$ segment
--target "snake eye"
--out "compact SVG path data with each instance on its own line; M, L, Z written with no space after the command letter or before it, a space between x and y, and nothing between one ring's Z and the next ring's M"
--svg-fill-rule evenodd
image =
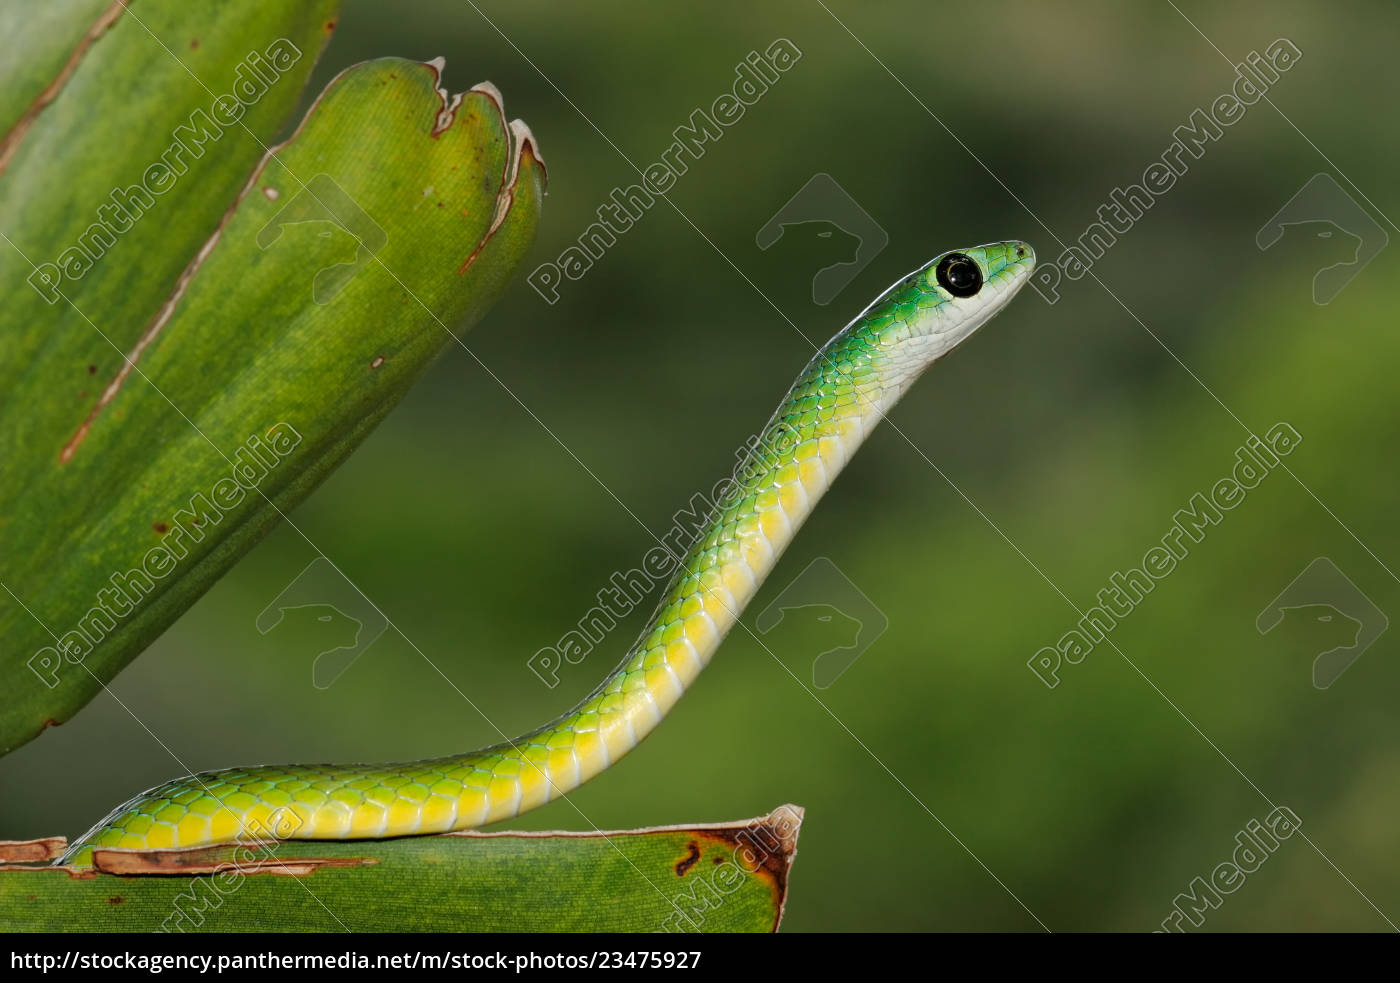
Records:
M979 266L972 258L960 253L950 253L938 265L936 271L937 283L954 296L961 298L970 297L978 293L983 284L983 277Z

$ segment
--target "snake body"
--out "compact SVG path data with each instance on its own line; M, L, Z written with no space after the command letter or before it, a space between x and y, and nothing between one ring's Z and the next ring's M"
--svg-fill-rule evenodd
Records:
M515 740L470 752L419 761L386 764L260 766L207 772L170 781L119 806L70 848L59 864L90 866L94 848L170 848L265 838L326 839L378 838L469 829L521 814L572 790L620 759L657 726L709 661L817 502L874 427L926 369L992 318L1026 281L1035 261L1031 248L1011 240L943 254L892 286L813 357L768 422L676 571L653 617L617 668L577 706L559 718Z

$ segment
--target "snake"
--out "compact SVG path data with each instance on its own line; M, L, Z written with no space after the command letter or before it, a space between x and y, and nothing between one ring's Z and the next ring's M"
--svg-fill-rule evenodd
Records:
M558 798L613 765L656 728L707 665L815 506L875 427L925 371L995 316L1027 281L1036 261L1030 245L1015 239L942 253L889 288L812 356L762 430L749 443L684 554L679 556L654 613L616 668L570 711L521 737L465 753L408 762L346 765L271 765L215 770L179 778L143 793L118 807L66 850L56 864L91 868L95 849L157 850L275 839L324 840L375 839L473 829L522 814Z

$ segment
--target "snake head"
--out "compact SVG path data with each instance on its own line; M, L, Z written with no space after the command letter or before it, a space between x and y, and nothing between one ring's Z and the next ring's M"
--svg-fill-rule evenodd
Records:
M1024 241L1010 240L949 251L939 255L892 286L855 319L832 343L837 347L851 344L901 363L905 371L893 373L891 380L905 384L969 337L1001 310L1028 281L1035 265L1035 251Z

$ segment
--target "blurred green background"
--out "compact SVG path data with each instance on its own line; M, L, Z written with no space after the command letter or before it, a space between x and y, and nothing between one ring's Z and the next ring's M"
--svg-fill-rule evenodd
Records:
M1387 632L1326 691L1312 685L1309 639L1256 631L1255 616L1317 556L1328 556L1381 610L1400 615L1400 532L1390 460L1400 434L1398 248L1385 249L1326 307L1312 302L1310 278L1343 247L1302 228L1261 252L1254 235L1314 173L1330 171L1392 236L1397 144L1393 4L1185 4L1180 9L1234 61L1287 36L1304 55L1268 96L1247 112L1104 258L1053 307L1030 291L904 400L884 427L826 499L744 619L753 618L817 557L827 557L888 617L888 629L830 689L804 692L814 656L835 644L819 625L734 635L666 725L623 763L570 796L511 824L519 828L611 828L739 818L791 801L807 807L785 929L1152 929L1191 882L1230 857L1238 830L1282 804L1303 827L1208 918L1206 930L1384 930L1400 922L1398 628ZM388 630L327 690L311 685L317 633L290 623L262 636L253 619L315 556L290 529L278 529L77 718L0 761L0 836L76 835L120 801L183 770L262 762L414 758L478 746L533 727L591 688L632 640L643 610L549 691L525 661L574 625L615 572L638 565L675 510L722 475L809 355L891 281L942 250L1001 238L1025 237L1047 261L1086 227L1113 188L1138 179L1190 114L1230 89L1235 70L1170 4L902 3L484 4L350 1L306 98L345 66L376 55L446 56L449 89L491 79L538 136L552 179L531 267L571 244L607 197L670 144L672 130L729 88L744 56L785 36L804 56L645 217L551 307L520 278L467 344L447 354L406 402L292 518L412 639ZM1240 443L1282 420L1303 434L1303 445L1223 520L1122 624L1052 692L1026 668L1027 658L1069 629L1114 572L1139 563L1190 498L1228 474ZM818 225L792 230L765 252L755 232L816 173L829 173L889 235L888 244L828 306L812 303L811 277L846 247Z

